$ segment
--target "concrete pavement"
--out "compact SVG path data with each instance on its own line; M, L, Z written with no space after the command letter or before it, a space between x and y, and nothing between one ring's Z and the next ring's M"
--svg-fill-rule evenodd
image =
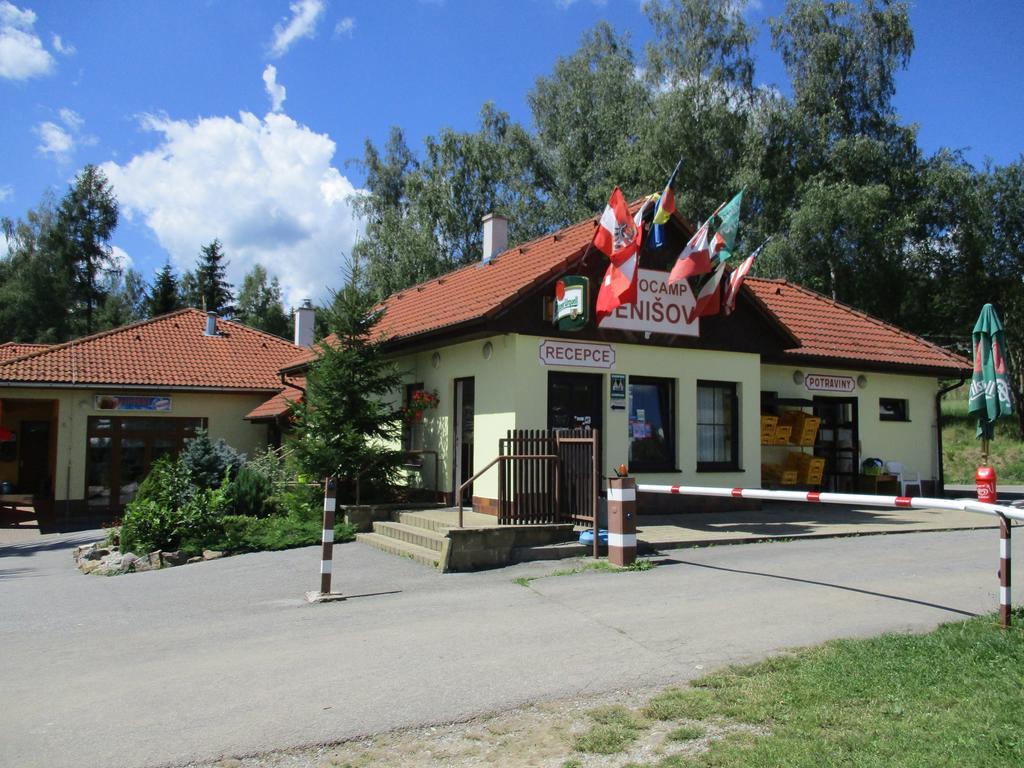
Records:
M511 582L517 576L542 575L567 563L532 563L484 573L443 575L356 543L337 547L335 586L354 598L337 604L307 605L301 595L318 584L319 548L246 555L163 571L108 578L82 576L72 567L70 547L93 538L86 534L46 536L0 548L0 701L0 766L153 766L332 741L404 726L455 720L544 698L682 681L724 664L754 660L779 650L838 637L923 629L996 608L998 537L988 530L675 550L652 572L592 573L534 580L527 589ZM1019 558L1014 583L1024 584Z

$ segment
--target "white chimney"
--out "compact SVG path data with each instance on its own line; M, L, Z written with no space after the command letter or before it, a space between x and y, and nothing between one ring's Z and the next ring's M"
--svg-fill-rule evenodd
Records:
M498 214L490 213L483 218L483 262L487 263L495 256L508 249L508 219Z
M295 312L294 339L294 344L303 347L312 347L314 339L314 324L315 312L309 299L305 299L302 304Z
M204 335L209 336L218 336L217 325L217 314L211 311L207 313L207 320Z

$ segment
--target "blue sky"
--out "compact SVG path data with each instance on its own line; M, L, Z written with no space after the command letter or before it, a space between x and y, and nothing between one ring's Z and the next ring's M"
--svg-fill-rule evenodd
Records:
M341 266L360 230L348 200L365 180L357 165L366 137L380 145L392 125L401 125L414 149L443 126L472 130L482 103L489 99L524 123L530 120L525 97L537 77L550 72L557 57L575 51L581 34L602 18L631 36L638 53L651 34L638 0L477 0L422 0L359 2L340 0L72 1L0 0L0 216L21 217L50 188L60 196L77 170L90 161L104 166L123 208L114 244L149 279L168 257L179 271L192 265L200 246L217 236L225 243L235 283L256 262L280 276L290 304L309 296L319 299L340 282ZM911 8L917 48L908 70L900 75L896 104L904 121L918 123L923 149L960 148L974 164L1013 162L1022 152L1020 127L1024 118L1024 3L1017 0L918 0ZM756 50L759 82L780 85L786 80L763 21L781 10L783 0L751 0L745 14L761 31Z

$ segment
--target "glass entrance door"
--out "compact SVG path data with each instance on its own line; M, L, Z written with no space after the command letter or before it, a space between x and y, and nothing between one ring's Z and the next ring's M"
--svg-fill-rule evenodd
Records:
M600 433L602 426L603 407L602 390L604 379L602 374L592 374L548 372L548 430L559 430L589 428L599 430L598 453L598 466L603 466L602 437Z
M473 378L455 379L454 415L454 457L452 503L454 502L457 489L473 476L475 397L475 384ZM472 484L463 491L463 503L472 500Z
M856 492L859 467L858 398L824 397L815 397L813 401L814 414L820 417L821 421L814 454L826 458L823 485L827 490L838 492Z

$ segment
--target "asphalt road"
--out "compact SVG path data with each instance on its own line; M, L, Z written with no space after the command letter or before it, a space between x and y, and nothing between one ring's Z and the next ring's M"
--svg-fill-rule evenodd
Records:
M0 766L154 766L327 742L399 727L456 720L540 699L682 681L727 663L751 661L782 649L842 636L868 636L887 631L920 631L996 607L998 540L994 531L913 534L675 550L666 563L648 572L583 574L535 580L525 589L511 579L553 571L559 565L534 563L482 573L445 575L359 544L341 545L336 553L335 584L353 598L341 603L308 605L301 595L318 584L319 548L246 555L163 571L108 578L81 576L72 566L70 547L90 536L43 537L0 549ZM1024 585L1019 558L1013 582Z

